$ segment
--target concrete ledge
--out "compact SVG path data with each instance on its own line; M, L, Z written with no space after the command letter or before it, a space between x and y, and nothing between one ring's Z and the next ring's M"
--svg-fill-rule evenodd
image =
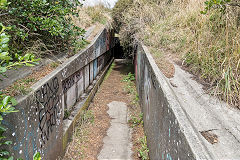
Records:
M213 159L212 155L206 147L200 134L196 129L191 120L179 102L179 101L171 87L169 82L161 72L155 62L153 58L149 52L146 46L139 44L136 56L136 73L137 89L139 94L140 102L144 115L144 127L147 137L148 145L150 152L150 159L159 159L178 160L209 159Z

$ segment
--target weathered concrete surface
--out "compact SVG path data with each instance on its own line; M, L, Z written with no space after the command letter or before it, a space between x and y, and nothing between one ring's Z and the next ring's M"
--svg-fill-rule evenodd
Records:
M111 49L114 45L113 36L113 31L103 28L87 48L67 60L51 73L32 86L32 92L25 96L18 98L19 104L15 107L20 111L9 115L4 119L3 123L8 129L5 135L6 135L8 139L13 141L13 145L9 146L9 150L13 155L14 157L21 158L25 160L31 160L36 152L40 152L42 158L52 160L56 159L64 153L64 148L63 129L64 123L63 118L64 114L64 110L70 108L81 99L83 93L85 92L89 93L89 79L91 74L89 70L90 63L97 59L102 59L101 64L94 66L104 68L110 61L112 56ZM92 70L98 70L100 69L94 68Z
M114 101L109 104L108 105L109 108L108 113L111 118L112 118L111 123L111 125L107 132L107 136L103 139L104 144L102 149L98 157L99 160L104 160L102 159L111 160L115 159L122 160L131 160L132 150L131 151L132 146L131 139L131 131L127 123L128 122L127 111L127 107L125 103L121 102Z
M169 160L182 160L205 159L213 159L212 155L203 143L203 139L192 123L190 118L182 108L181 103L178 102L182 100L177 99L175 94L172 89L168 81L160 71L158 67L149 52L145 46L139 45L138 47L136 61L136 68L137 88L141 105L144 115L143 117L144 121L144 127L147 138L149 150L150 150L149 155L152 160L166 159Z
M212 153L213 159L240 159L240 120L240 111L236 109L228 107L226 103L220 101L215 97L211 96L203 91L203 86L198 83L192 79L192 75L182 70L179 66L175 65L175 73L174 77L169 80L176 86L173 88L174 92L180 101L181 105L186 112L195 128L199 132L207 131L212 134L213 133L218 137L213 145L204 138L202 137L204 144L211 153Z

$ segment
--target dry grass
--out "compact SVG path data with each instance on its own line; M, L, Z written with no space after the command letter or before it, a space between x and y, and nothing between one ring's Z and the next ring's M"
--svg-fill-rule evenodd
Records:
M79 11L79 17L75 17L74 19L74 23L78 26L85 29L93 25L104 24L109 23L107 22L111 23L110 10L104 7L103 5L99 4L99 5L92 7L79 7L78 13Z
M204 8L204 0L177 0L173 2L170 0L155 0L153 3L145 0L133 0L132 5L125 9L122 17L117 19L121 24L119 33L123 44L131 44L136 38L142 41L154 51L153 54L156 59L163 59L167 60L173 57L182 61L185 66L192 72L208 83L212 92L217 95L230 104L239 107L240 105L240 70L239 66L240 62L240 43L239 20L240 7L227 7L226 14L222 15L222 14L213 9L205 15L200 13ZM159 63L160 69L162 63Z
M68 147L64 157L64 159L85 159L85 155L86 156L84 151L86 147L85 145L81 145L86 141L87 142L89 141L88 137L90 130L89 131L89 126L92 126L94 123L94 116L91 110L87 110L83 112L80 117L81 117L76 126L75 129L71 143Z
M33 71L33 73L26 77L18 80L11 85L6 88L3 90L1 91L5 94L11 96L25 95L32 91L31 86L35 83L40 80L47 75L51 73L54 69L58 67L59 63L55 62L53 62L49 64L40 68L37 70Z

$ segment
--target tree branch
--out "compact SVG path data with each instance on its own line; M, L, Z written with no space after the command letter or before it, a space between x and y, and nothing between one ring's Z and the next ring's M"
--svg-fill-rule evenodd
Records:
M236 7L240 7L240 3L228 3L227 5Z
M8 15L8 13L2 13L1 15L0 13L0 17L6 15Z

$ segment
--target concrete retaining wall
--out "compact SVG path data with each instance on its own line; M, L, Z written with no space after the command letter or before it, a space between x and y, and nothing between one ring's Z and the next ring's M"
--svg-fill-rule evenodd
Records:
M135 60L136 77L137 85L137 89L139 94L140 102L144 116L144 127L147 138L149 150L150 160L182 160L205 159L212 159L211 154L207 150L202 141L199 133L192 124L191 121L182 108L171 87L168 81L158 68L155 62L149 52L147 48L143 45L139 44Z
M43 79L32 86L32 92L28 95L19 99L19 103L16 108L20 111L19 112L11 114L2 122L8 129L6 135L9 139L13 141L13 145L8 149L13 153L15 158L22 158L25 160L32 160L34 153L39 152L43 159L54 160L63 154L66 146L63 143L63 122L64 110L69 109L77 102L85 92L89 92L88 86L90 85L101 71L109 62L112 56L111 49L114 47L113 34L114 33L104 28L96 37L94 41L84 50L80 53L72 57L66 62L60 66L50 74Z

